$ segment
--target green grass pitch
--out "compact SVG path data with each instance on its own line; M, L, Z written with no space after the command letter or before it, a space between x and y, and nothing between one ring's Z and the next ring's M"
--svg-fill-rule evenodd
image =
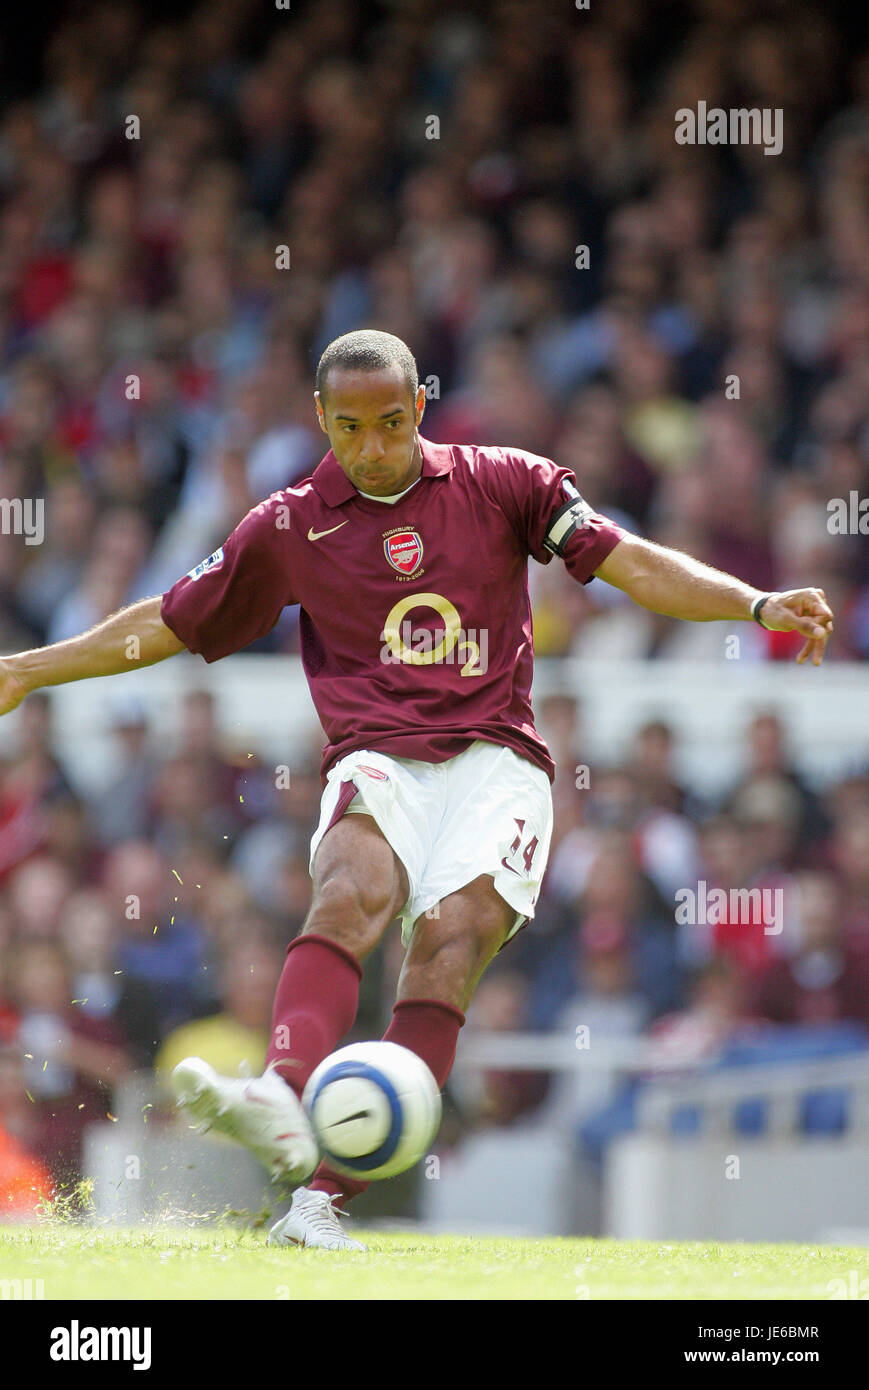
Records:
M187 1227L160 1226L131 1229L48 1221L27 1227L0 1226L0 1279L42 1280L41 1297L51 1299L234 1300L563 1300L830 1299L832 1280L869 1289L869 1250L864 1248L677 1242L630 1242L577 1238L474 1237L354 1230L370 1247L367 1254L266 1247L264 1230L241 1230L229 1226Z

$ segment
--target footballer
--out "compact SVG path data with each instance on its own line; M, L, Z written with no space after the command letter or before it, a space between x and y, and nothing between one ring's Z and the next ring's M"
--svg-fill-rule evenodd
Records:
M480 977L501 947L533 916L551 843L553 762L535 726L530 701L533 657L527 562L559 560L580 584L598 576L653 612L693 621L748 620L805 638L796 661L820 664L832 629L832 611L817 587L765 594L686 555L626 533L583 500L568 469L516 448L436 444L419 435L426 399L410 348L389 333L362 329L329 344L316 369L317 420L331 447L308 480L275 493L249 512L222 547L163 594L131 605L79 637L0 660L0 715L11 711L33 690L154 664L186 649L213 663L268 634L286 605L299 604L302 664L325 735L321 816L311 843L312 903L302 930L290 945L277 990L267 1067L260 1079L224 1078L196 1058L181 1063L172 1077L180 1103L196 1118L248 1146L272 1173L295 1187L291 1209L270 1233L270 1242L361 1250L340 1228L339 1213L365 1185L323 1165L300 1097L308 1077L354 1025L363 961L397 917L406 951L387 1039L423 1058L442 1089L449 1075L465 1013ZM139 660L127 658L132 633L139 638Z

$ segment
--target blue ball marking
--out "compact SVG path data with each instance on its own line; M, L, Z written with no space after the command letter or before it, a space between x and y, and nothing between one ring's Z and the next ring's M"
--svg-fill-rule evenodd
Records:
M348 1060L335 1065L321 1078L311 1104L311 1113L314 1113L317 1101L324 1088L335 1081L350 1078L360 1078L372 1081L382 1090L389 1104L391 1119L389 1131L381 1146L370 1154L357 1157L349 1157L334 1154L324 1147L324 1155L340 1166L366 1172L385 1164L393 1157L401 1138L402 1110L398 1095L389 1079L376 1068L365 1062Z

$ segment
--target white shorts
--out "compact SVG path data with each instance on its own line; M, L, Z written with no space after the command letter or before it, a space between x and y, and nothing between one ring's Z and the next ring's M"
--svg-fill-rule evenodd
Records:
M329 771L322 799L320 822L311 842L310 867L312 874L315 854L323 835L343 813L370 814L406 870L410 891L401 915L403 943L408 945L415 921L447 896L484 874L492 874L497 892L517 912L509 940L533 915L549 853L553 817L550 781L544 771L506 747L478 740L458 755L439 764L359 750L346 755Z

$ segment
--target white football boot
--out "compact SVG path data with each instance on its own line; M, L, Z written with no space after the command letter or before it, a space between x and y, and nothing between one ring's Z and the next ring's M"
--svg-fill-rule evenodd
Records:
M294 1245L334 1250L367 1251L367 1246L346 1236L340 1227L339 1216L345 1214L333 1206L333 1197L328 1193L301 1187L294 1192L290 1211L271 1228L267 1242L269 1246Z
M191 1056L175 1066L171 1079L178 1105L200 1122L199 1133L213 1129L243 1144L263 1163L274 1181L283 1180L296 1186L309 1177L317 1165L319 1153L310 1123L300 1102L292 1090L272 1068L257 1078L230 1078L219 1075L206 1061Z

